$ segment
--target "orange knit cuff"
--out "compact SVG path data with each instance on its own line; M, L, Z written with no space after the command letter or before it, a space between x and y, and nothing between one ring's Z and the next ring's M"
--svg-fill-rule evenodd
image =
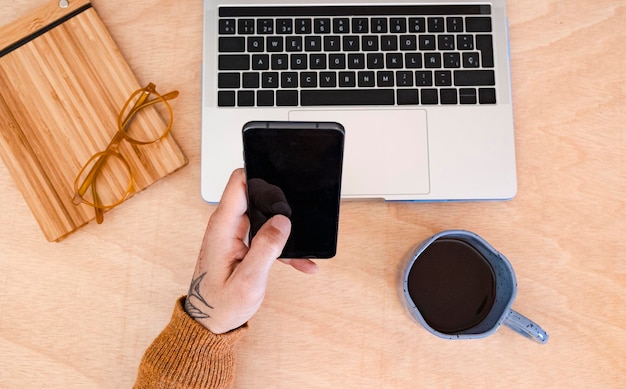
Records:
M147 350L141 363L135 388L225 388L231 386L234 378L234 347L236 342L246 332L247 324L226 334L215 335L191 318L183 309L184 302L186 297L182 296L177 302L170 322Z

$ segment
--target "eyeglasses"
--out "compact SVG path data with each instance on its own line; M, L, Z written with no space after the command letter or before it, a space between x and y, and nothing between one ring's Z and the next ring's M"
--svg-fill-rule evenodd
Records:
M149 83L146 87L136 90L128 99L121 110L118 119L118 130L104 151L99 152L93 155L82 168L77 175L74 184L74 193L73 203L77 205L84 203L94 208L97 222L101 224L104 218L104 212L121 204L134 192L133 185L133 174L129 163L126 159L118 150L120 143L124 140L134 145L147 145L157 143L166 137L170 132L173 122L173 113L168 101L177 97L179 92L175 90L164 95L157 93L155 84ZM137 125L137 122L145 124L145 120L134 120L148 114L145 108L162 102L169 116L168 121L164 122L165 128L148 128L144 125Z

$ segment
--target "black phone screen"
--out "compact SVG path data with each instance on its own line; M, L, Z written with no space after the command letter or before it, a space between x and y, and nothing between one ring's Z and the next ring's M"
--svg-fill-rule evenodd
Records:
M268 219L277 214L282 214L290 218L292 225L291 234L281 255L284 258L332 258L336 253L344 139L344 131L342 126L335 123L263 122L255 122L245 125L243 132L244 155L248 189L248 211L251 223L250 240L252 240L258 230Z

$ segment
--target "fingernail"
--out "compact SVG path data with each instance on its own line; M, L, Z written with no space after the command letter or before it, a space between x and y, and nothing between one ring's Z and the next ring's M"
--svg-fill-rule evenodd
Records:
M276 215L271 218L270 223L274 228L276 228L284 234L290 234L291 224L290 220L286 217L282 215Z

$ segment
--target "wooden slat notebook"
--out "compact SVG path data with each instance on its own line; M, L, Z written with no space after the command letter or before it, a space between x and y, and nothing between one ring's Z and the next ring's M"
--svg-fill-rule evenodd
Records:
M94 153L104 150L118 130L117 119L121 108L132 92L146 85L140 85L89 1L71 0L68 8L60 8L58 0L49 3L17 21L0 28L0 154L49 242L58 240L95 218L94 208L72 203L75 176ZM149 145L133 145L123 140L118 149L129 163L134 177L134 193L141 191L156 181L186 165L187 161L171 134L158 143ZM137 118L138 123L132 124L153 128L164 127L164 121L155 107L147 107L148 114ZM157 89L162 94L170 91L160 89L156 79Z

